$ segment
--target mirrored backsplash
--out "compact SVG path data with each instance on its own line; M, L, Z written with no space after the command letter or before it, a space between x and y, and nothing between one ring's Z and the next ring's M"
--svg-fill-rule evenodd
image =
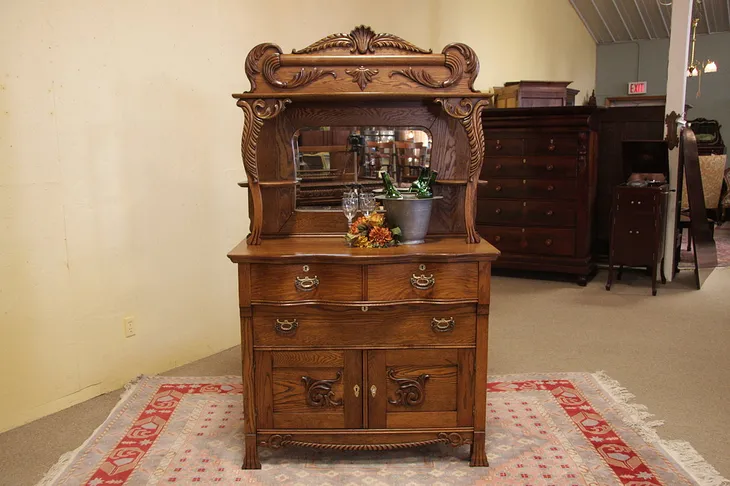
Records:
M307 210L341 210L342 193L349 190L371 191L382 187L381 173L386 171L397 186L407 187L417 178L422 167L429 167L432 142L431 134L424 127L307 127L296 132L292 141L296 163L295 170L297 183L296 198L296 208Z

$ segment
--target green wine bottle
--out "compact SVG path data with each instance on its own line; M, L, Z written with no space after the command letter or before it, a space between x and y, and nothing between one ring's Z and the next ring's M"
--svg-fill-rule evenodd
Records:
M426 185L429 178L429 168L425 167L421 167L418 178L414 181L412 183L409 189L410 192L416 193L420 192L425 185Z
M432 172L429 167L428 172L428 177L423 183L420 190L416 193L416 197L420 199L427 198L433 198L433 193L432 186L435 181L437 176L437 172L433 171Z
M392 182L388 173L384 171L381 174L384 185L385 193L386 198L402 198L401 194L395 187Z

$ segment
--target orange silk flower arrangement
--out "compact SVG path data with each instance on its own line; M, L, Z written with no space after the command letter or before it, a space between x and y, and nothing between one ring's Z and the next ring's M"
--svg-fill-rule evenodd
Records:
M385 217L382 213L378 213L374 212L368 216L362 216L352 223L347 234L345 236L346 241L351 247L372 248L383 248L397 245L399 241L401 233L400 228L388 228Z

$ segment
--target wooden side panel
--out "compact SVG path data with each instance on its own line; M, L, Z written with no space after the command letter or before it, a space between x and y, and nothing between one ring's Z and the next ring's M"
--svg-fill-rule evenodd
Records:
M484 432L486 427L486 401L487 379L488 345L488 321L489 317L486 315L480 315L477 319L477 335L476 358L476 365L474 378L475 382L474 391L474 426L475 432Z
M250 280L250 264L238 264L239 297L239 307L250 307L251 303Z
M255 398L257 414L257 422L258 428L273 428L273 385L272 356L272 352L256 352L254 357L255 361L255 377L256 389Z
M474 349L460 349L458 352L458 361L459 365L458 369L457 390L456 396L457 400L457 426L473 426L474 398L474 381L475 365L474 361L475 353Z

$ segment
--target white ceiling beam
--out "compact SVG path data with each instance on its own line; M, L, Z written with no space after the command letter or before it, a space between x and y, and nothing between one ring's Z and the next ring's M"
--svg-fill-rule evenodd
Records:
M583 23L586 29L593 39L596 44L599 44L598 40L593 32L590 28L588 23L585 19L580 11L575 4L574 0L570 0L570 2L574 9L577 14ZM730 2L730 0L727 1Z
M670 31L664 15L664 11L661 4L660 0L656 0L657 6L659 10L662 20L664 26L666 31L667 35L670 36ZM730 2L730 0L727 1Z
M595 2L595 0L591 0L591 2L594 8L595 9L609 34L613 42L616 42L616 40L608 25L600 11L597 6Z
M634 39L633 35L628 26L616 2L616 0L612 0L614 6L621 20L623 25L629 36L631 41L635 40Z
M637 0L634 0L635 5L640 17L642 22L649 37L649 39L653 39L652 35L649 29L643 14Z

